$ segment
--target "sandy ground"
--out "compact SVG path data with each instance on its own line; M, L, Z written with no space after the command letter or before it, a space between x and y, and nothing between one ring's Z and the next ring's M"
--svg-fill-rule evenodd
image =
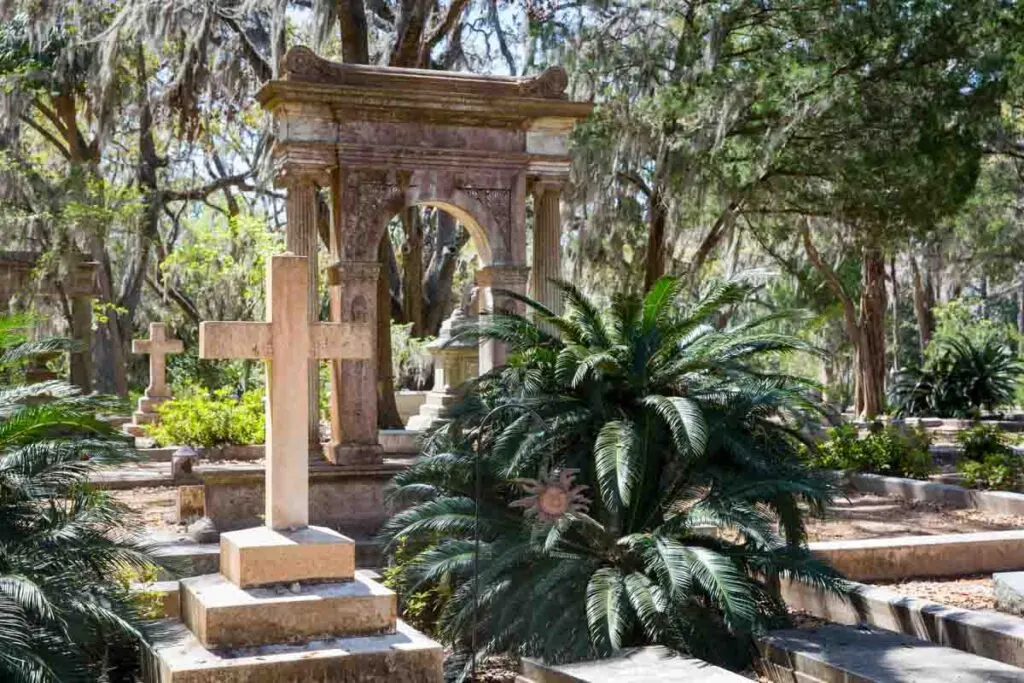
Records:
M851 494L837 500L824 519L810 519L808 525L808 533L811 541L875 538L908 535L931 535L953 533L963 533L1024 528L1024 518L1004 515L997 515L971 510L951 509L929 504L909 503L901 499L859 494Z
M872 584L887 588L900 594L934 601L949 606L975 610L995 610L995 600L992 576L973 576L944 580L919 580L889 583Z
M142 516L145 527L148 531L180 531L179 525L173 521L176 514L176 489L166 487L162 488L145 488L109 491L112 496Z

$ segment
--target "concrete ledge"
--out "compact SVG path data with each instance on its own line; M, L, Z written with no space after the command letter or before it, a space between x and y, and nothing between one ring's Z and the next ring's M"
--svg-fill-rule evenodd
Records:
M702 683L749 683L749 679L695 658L683 656L662 646L631 649L618 656L607 659L560 665L549 665L533 659L524 659L521 664L521 680L530 683L663 683L687 681L698 681Z
M168 573L178 576L194 576L206 574L213 574L219 572L220 552L219 544L203 544L181 541L168 541L157 538L153 540L159 545L153 553L156 557L170 564Z
M885 588L855 584L848 600L800 582L784 581L780 583L780 595L789 607L832 622L849 625L867 625L953 648L1019 667L1024 667L1024 619L998 613L959 609L931 601L905 596Z
M906 500L933 503L956 508L972 508L991 513L1018 516L1024 516L1024 494L999 491L979 491L953 485L903 478L861 473L850 473L845 476L846 483L858 492L889 496L898 496Z
M963 683L1019 683L1024 677L1024 670L1006 664L894 633L835 625L811 629L792 629L772 632L758 642L766 672L771 680L781 683Z
M357 638L335 638L288 646L268 646L227 651L213 651L206 648L180 623L166 623L164 636L149 649L144 660L143 680L147 683L252 683L259 681L338 683L442 683L443 647L399 621L394 634Z
M1001 572L993 575L994 590L997 608L1003 612L1020 616L1024 614L1024 572Z
M849 579L859 581L884 580L900 580L912 577L934 577L992 573L1019 569L1024 566L1024 530L1010 530L973 533L817 542L808 544L814 555L825 561Z
M397 617L396 594L382 585L359 576L349 582L316 584L294 584L290 587L241 589L221 574L188 578L181 581L181 609L183 621L205 648L244 647L303 642L318 638L376 634L393 632Z

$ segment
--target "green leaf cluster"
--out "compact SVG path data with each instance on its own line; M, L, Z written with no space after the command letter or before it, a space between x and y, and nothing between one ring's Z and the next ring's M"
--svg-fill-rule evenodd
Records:
M108 494L89 487L89 476L100 466L118 463L133 456L129 442L95 415L114 411L119 403L97 396L83 396L78 389L58 380L34 384L3 383L0 387L0 680L15 683L130 679L138 661L138 643L147 635L139 608L124 577L152 573L153 561L149 547L137 537L138 519ZM24 342L17 330L22 321L0 318L0 363L5 366L62 345L52 341Z
M211 448L229 445L263 444L265 437L265 419L264 394L262 390L251 390L234 397L229 387L210 391L198 386L194 386L185 390L181 396L159 405L157 409L161 417L160 422L148 428L147 433L161 446L179 445L200 448Z
M464 398L425 439L425 457L395 480L394 503L405 506L384 528L387 541L409 555L393 578L408 595L439 584L452 589L432 631L456 651L448 662L451 676L462 677L475 640L478 652L539 656L553 662L607 655L624 647L656 643L739 668L753 653L753 636L785 620L785 609L768 587L780 575L841 591L842 579L806 551L804 519L807 511L820 512L834 493L825 475L812 471L800 457L801 426L817 421L821 411L804 384L772 370L772 358L812 350L801 342L769 330L775 316L733 326L722 325L723 311L748 299L749 288L739 283L716 283L695 300L685 296L678 280L665 277L643 296L623 295L601 308L569 283L561 283L565 312L560 315L525 297L504 293L531 309L532 317L502 312L457 333L505 342L509 351L509 364L469 383ZM526 497L519 482L573 469L585 501L552 522L512 504ZM474 560L477 534L480 542L479 571Z
M918 479L924 479L936 469L930 451L931 437L921 426L909 429L893 425L882 425L874 423L862 439L859 427L853 424L844 424L829 429L825 440L808 451L809 460L814 466L822 469L861 472Z
M963 482L967 487L1000 490L1019 490L1024 481L1024 459L1011 448L1004 432L994 425L977 424L967 429L961 430L957 435L957 442L962 451L957 462L957 469L963 476Z

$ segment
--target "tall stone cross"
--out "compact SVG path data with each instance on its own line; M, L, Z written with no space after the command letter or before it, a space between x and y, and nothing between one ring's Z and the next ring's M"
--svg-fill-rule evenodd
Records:
M150 323L149 330L149 339L138 339L132 341L132 352L136 354L149 354L149 382L145 394L145 398L157 401L170 397L166 384L166 355L181 353L184 347L181 341L167 336L166 325L162 323Z
M263 359L266 363L266 526L278 530L303 528L308 525L309 510L308 489L308 388L309 384L308 361L314 359L366 359L372 357L373 327L365 323L323 323L310 320L307 304L309 274L305 257L288 254L273 256L267 274L267 322L201 322L199 335L200 357L206 359ZM376 396L366 396L365 401L376 401Z

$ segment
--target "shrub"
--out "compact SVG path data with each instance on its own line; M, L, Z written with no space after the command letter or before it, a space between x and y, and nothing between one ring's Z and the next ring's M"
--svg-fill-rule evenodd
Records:
M890 402L898 415L950 417L978 417L983 410L993 411L1014 401L1017 385L1024 373L1024 368L1009 345L991 337L979 342L963 335L962 337L938 340L923 367L904 370L897 375L890 392Z
M89 479L97 467L121 462L132 455L127 441L95 414L115 412L120 403L100 396L82 396L77 389L59 380L28 385L7 383L0 385L0 680L7 682L132 680L138 659L137 645L144 636L143 616L127 585L118 578L128 571L147 573L153 565L147 549L135 533L141 522L107 493L90 488ZM36 351L54 347L48 342L23 342L11 333L9 320L0 319L0 376L11 377L10 366L30 357Z
M797 340L770 332L771 320L757 319L731 329L720 326L723 312L743 302L749 290L734 284L720 285L691 306L684 305L677 280L662 279L643 297L623 296L601 309L570 285L563 284L565 314L558 316L525 297L532 318L502 312L484 320L477 334L508 343L508 364L472 382L466 395L425 439L426 456L396 478L395 502L407 506L386 524L385 539L411 556L391 575L396 585L413 594L432 586L451 586L451 597L442 604L434 635L454 648L449 668L468 662L475 641L478 653L538 656L554 662L608 654L624 647L655 643L735 666L743 666L753 649L753 637L787 618L768 586L781 575L838 591L845 584L806 550L804 522L807 509L820 512L834 493L826 477L809 469L799 456L801 421L817 419L821 411L799 380L765 371L779 355L809 349ZM542 515L539 501L554 499L573 503L560 514ZM479 539L479 574L473 556Z
M161 418L161 422L148 428L147 432L160 446L185 445L197 448L209 448L228 445L242 445L263 443L265 436L265 411L262 391L253 390L243 393L238 399L232 396L228 387L211 392L198 387L191 387L183 392L185 396L162 403L158 408Z
M815 448L809 450L811 461L816 467L923 479L936 469L930 452L931 438L923 428L904 429L891 425L884 426L873 424L864 438L860 438L858 426L845 424L827 430L827 439Z
M1000 490L1017 490L1024 481L1024 464L1021 457L1013 451L1004 432L996 427L978 424L957 434L957 441L963 450L957 464L957 469L964 477L964 483L967 487Z

